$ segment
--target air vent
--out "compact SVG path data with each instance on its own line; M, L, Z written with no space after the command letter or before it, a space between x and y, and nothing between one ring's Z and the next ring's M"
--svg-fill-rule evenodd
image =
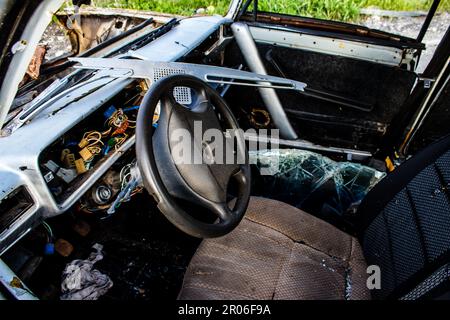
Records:
M13 191L0 201L0 234L6 230L18 219L33 205L32 199L25 187L21 186Z

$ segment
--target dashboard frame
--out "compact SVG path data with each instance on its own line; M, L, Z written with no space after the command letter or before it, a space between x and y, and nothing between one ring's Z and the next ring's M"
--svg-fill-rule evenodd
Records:
M68 210L124 153L134 145L135 139L131 137L116 151L109 156L83 183L73 194L59 205L55 199L42 176L38 161L41 153L50 145L69 130L123 90L134 80L107 77L98 81L104 81L103 86L80 99L73 101L73 96L77 96L77 91L94 89L99 83L89 83L61 98L40 114L28 124L20 128L10 136L0 138L0 201L16 189L22 186L26 188L34 203L25 213L4 231L0 235L0 255L13 245L44 219L62 214ZM145 60L164 61L176 61L189 53L211 35L218 30L220 26L231 22L233 20L219 16L207 16L182 19L175 27L165 34L137 50L127 52L125 55Z

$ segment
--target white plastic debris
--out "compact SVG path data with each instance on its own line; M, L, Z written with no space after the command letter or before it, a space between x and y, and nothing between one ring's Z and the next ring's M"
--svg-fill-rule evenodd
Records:
M18 41L12 46L11 51L14 54L24 51L27 45L27 41L25 40L21 40L19 41Z
M93 246L94 252L92 252L87 260L75 260L69 263L63 272L61 288L62 290L61 300L96 300L103 295L113 286L113 282L108 276L93 268L94 264L98 261L103 259L102 248L104 247L100 244L94 244Z

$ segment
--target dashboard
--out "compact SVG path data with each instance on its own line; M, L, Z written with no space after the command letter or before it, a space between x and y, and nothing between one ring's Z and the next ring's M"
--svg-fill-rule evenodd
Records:
M132 163L134 158L134 131L131 124L137 113L136 106L146 87L136 80L104 77L93 83L89 82L59 99L30 122L9 136L0 138L0 255L4 252L36 225L44 219L62 214L78 202L88 192L102 181L110 170L119 171L128 163ZM230 22L227 18L216 16L190 18L182 20L172 30L141 48L126 54L139 59L159 61L177 61L199 45L219 28L222 24ZM125 133L126 138L108 146L111 135L104 139L88 133L102 131L111 118L119 109L126 113L129 127L124 131L115 135L123 138ZM84 159L84 170L79 161L77 166L75 160ZM117 191L112 187L111 191L113 196ZM83 145L85 140L90 140L87 145ZM100 148L86 148L87 146ZM118 130L120 126L112 129Z

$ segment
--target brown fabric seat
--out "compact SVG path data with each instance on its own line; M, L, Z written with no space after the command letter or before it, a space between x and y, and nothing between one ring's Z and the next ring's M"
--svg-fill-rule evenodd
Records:
M278 201L252 197L246 215L238 227L228 235L218 238L204 240L194 256L186 272L182 289L179 296L180 299L370 299L370 293L366 286L366 264L358 241L327 223L287 204Z

